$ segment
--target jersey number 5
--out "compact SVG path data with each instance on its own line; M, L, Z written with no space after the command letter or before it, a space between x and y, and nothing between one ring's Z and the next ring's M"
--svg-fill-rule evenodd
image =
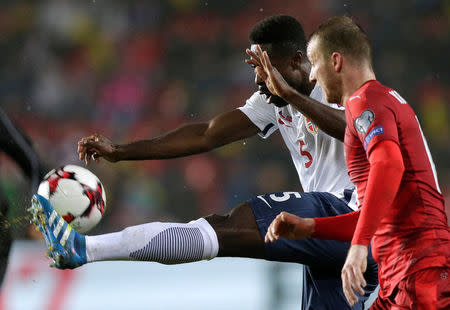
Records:
M305 163L305 167L308 168L310 167L313 162L313 158L311 154L307 151L303 150L303 147L306 145L304 141L303 140L299 140L300 146L300 153L302 156L306 156L309 160L309 161Z

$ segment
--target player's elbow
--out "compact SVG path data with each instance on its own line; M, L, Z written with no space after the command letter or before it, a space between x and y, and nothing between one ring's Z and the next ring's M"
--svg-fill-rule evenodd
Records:
M233 142L234 139L222 131L219 125L218 127L216 123L213 119L212 121L210 121L205 129L201 138L202 143L203 147L209 150L213 150L214 149L230 143Z
M369 157L370 166L381 171L384 171L386 175L393 175L402 176L405 169L403 158L400 148L396 142L388 140L384 140L377 144L373 149Z
M393 160L392 167L392 169L394 169L399 173L403 174L405 170L405 168L404 163L402 158L398 158L398 159Z
M344 121L341 125L339 129L340 130L337 130L335 135L333 136L339 140L339 141L344 142L345 134L345 130L346 126L345 119Z
M203 147L209 151L226 144L222 141L223 139L215 133L213 129L209 128L204 132L204 133L201 139Z
M333 121L333 125L329 130L328 134L342 142L344 142L346 126L345 112L340 110L336 112L335 118ZM325 131L323 128L321 129Z
M387 154L386 156L373 159L370 164L371 168L380 169L378 170L385 171L389 171L396 172L399 174L403 174L403 173L405 169L404 163L401 154Z
M377 160L371 163L371 168L377 169L381 171L390 172L392 172L388 174L394 173L398 175L403 175L405 168L404 164L402 159L391 159L385 158L387 159L383 159Z

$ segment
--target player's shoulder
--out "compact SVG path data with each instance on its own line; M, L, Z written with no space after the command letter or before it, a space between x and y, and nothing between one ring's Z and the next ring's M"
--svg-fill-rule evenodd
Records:
M266 103L266 99L264 95L261 94L257 91L256 91L247 99L247 103L253 104L251 103L258 104Z
M406 100L405 100L393 89L382 84L378 81L374 81L374 82L369 84L365 91L365 95L366 99L369 98L374 97L380 99L380 97L384 97L386 102L387 101L392 101L396 99L398 100L396 101L403 101L400 103L406 103ZM403 99L401 100L398 99Z
M380 83L378 80L374 80L367 83L361 89L361 98L366 101L370 103L390 103L398 101L399 103L406 104L407 102L397 91Z
M246 100L246 106L249 106L255 109L267 112L268 113L272 113L277 111L276 106L268 102L268 100L266 96L257 91L253 93L251 97Z
M378 109L384 106L392 106L392 103L396 101L406 104L406 100L401 97L396 91L391 88L382 85L378 80L372 80L367 82L361 87L351 96L347 100L347 108L352 111L361 111L367 109Z
M371 80L364 83L348 100L348 102L362 102L367 101L370 97L378 95L387 94L386 87L376 80Z

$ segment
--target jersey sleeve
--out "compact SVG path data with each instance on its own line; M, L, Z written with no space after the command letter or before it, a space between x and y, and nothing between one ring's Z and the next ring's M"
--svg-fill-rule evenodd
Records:
M359 210L345 214L336 216L318 218L314 218L316 224L315 231L311 237L314 238L331 240L344 241L351 241L360 215L360 210Z
M361 212L352 241L352 245L357 244L367 246L378 227L381 221L389 211L395 198L397 191L398 191L404 170L403 159L398 145L388 140L384 140L373 147L373 152L369 155L370 169L368 180L368 184Z
M240 110L260 129L259 135L263 138L269 137L272 133L278 129L278 125L273 105L267 103L263 96L256 91L246 102L244 106L237 108Z
M385 140L391 140L399 144L398 132L394 107L393 101L388 93L374 90L367 90L366 93L349 99L350 101L346 108L350 110L351 118L349 126L352 126L352 130L358 137L362 143L367 154L369 154L375 145L379 142Z

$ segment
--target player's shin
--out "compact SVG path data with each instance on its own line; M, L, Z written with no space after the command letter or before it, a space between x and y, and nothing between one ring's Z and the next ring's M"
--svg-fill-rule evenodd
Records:
M95 236L86 236L86 249L88 262L107 260L126 260L153 261L165 264L176 264L185 263L208 259L216 258L219 248L217 236L214 230L205 219L201 218L186 224L155 222L129 227L119 232Z

